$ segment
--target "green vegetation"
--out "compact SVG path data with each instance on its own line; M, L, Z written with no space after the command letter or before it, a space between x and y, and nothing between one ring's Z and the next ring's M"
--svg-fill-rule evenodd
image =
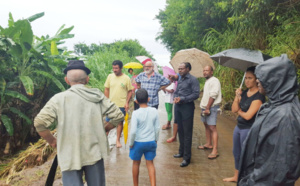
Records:
M137 40L130 40L118 41L108 44L93 44L89 46L82 43L76 44L74 48L79 57L75 57L71 55L72 52L58 46L63 44L65 39L73 38L75 36L71 33L73 26L65 29L65 25L61 26L58 30L56 34L52 37L48 35L39 37L35 36L31 27L31 22L42 17L45 13L39 13L25 19L14 21L13 16L9 14L8 27L5 28L0 26L0 135L2 140L0 140L0 149L4 149L3 153L7 154L24 145L25 139L30 139L38 137L32 124L33 119L48 100L56 93L63 91L68 87L64 81L64 75L62 71L66 66L68 60L82 58L91 70L90 81L89 85L103 90L105 80L108 74L112 72L112 62L117 59L121 60L125 64L132 61L137 61L134 56L143 55L151 57L153 56L141 46ZM134 70L136 74L142 70ZM124 69L124 73L127 73L127 69Z
M116 41L112 43L108 44L98 44L100 45L95 44L87 45L83 43L75 44L74 49L76 54L80 55L84 55L85 60L86 62L86 66L91 69L90 79L89 86L96 87L103 91L104 89L104 84L108 74L112 73L112 62L115 60L121 60L125 66L126 63L137 61L134 56L144 55L153 58L151 54L145 50L145 48L141 46L137 40L125 40L123 41ZM134 73L136 74L140 73L143 69L134 69ZM128 74L128 70L123 68L123 73Z
M64 40L75 37L71 33L73 26L66 28L63 24L54 36L47 35L39 37L34 34L31 26L31 22L43 17L44 13L39 13L28 18L15 21L10 13L7 27L0 26L0 137L0 149L5 149L4 153L8 153L19 146L22 146L26 138L36 137L32 123L33 119L42 107L55 93L65 90L67 86L63 79L64 75L62 71L66 66L68 60L81 58L85 60L92 72L90 76L90 86L104 90L103 85L108 74L112 72L112 62L117 59L121 60L125 64L129 62L136 61L135 56L142 55L147 56L153 59L153 56L143 48L137 40L123 40L110 43L103 43L87 45L83 43L79 43L74 46L74 51L79 57L74 57L66 48L60 47ZM212 54L231 48L237 48L241 47L260 50L264 53L274 57L286 52L298 68L298 80L300 80L300 1L264 0L171 0L167 0L166 10L161 10L156 17L160 22L163 29L156 38L162 41L173 55L179 50L194 47ZM235 89L239 86L244 73L221 66L216 63L215 74L221 81L224 100L230 102L233 98ZM134 70L136 75L142 70ZM127 68L122 71L127 74ZM199 80L202 85L204 80Z
M64 39L72 38L74 34L69 34L73 27L66 28L62 26L53 37L47 36L38 37L34 35L31 26L31 22L43 16L45 13L39 13L25 19L14 21L13 16L9 13L8 28L0 27L0 100L1 98L0 107L0 134L2 135L0 143L0 148L6 145L4 153L8 153L17 146L21 146L29 135L35 135L31 132L33 118L44 104L47 99L57 92L65 90L66 85L62 83L63 77L62 70L66 65L65 60L70 58L69 52L62 48L56 47L63 43Z
M180 49L190 48L194 47L207 52L211 55L230 48L246 48L260 50L264 53L275 57L283 53L287 53L289 57L295 64L298 68L298 76L300 72L300 1L264 0L192 0L188 1L182 0L168 0L167 5L165 10L161 10L156 17L160 22L163 29L157 38L163 42L173 55ZM243 73L224 67L219 67L216 63L216 71L215 75L220 79L222 86L222 91L225 101L232 101L235 90L241 81Z

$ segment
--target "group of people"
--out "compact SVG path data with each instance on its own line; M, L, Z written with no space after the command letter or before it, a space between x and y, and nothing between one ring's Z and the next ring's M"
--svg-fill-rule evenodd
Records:
M67 68L63 71L66 75L65 80L71 87L66 91L57 94L49 100L34 120L34 124L38 133L52 146L57 148L58 162L61 168L63 185L83 185L82 175L84 171L88 185L105 185L105 176L103 158L109 154L108 141L106 135L112 128L117 127L117 139L116 146L121 148L120 138L125 114L128 110L131 97L135 92L135 99L140 108L132 112L129 144L130 148L129 156L133 161L132 172L134 185L138 185L139 169L142 156L144 155L149 174L151 185L156 185L155 169L153 161L156 155L157 142L159 137L160 126L157 109L159 104L158 95L159 89L172 94L173 102L169 101L166 107L168 114L168 122L162 129L170 128L172 117L172 103L175 104L174 112L175 118L173 123L178 125L179 147L178 153L174 154L174 158L183 158L180 167L185 167L190 164L194 115L194 100L199 99L200 89L198 80L189 73L192 68L190 63L184 62L179 65L178 74L167 78L153 71L153 65L150 61L144 64L144 71L136 77L137 91L134 90L129 77L122 72L123 63L117 60L112 63L113 73L106 78L104 94L99 90L85 86L88 82L90 70L85 66L82 60L69 61ZM281 57L273 58L253 68L247 70L245 77L246 90L237 89L236 94L232 107L232 111L238 114L237 123L233 136L233 151L235 162L235 171L233 177L225 178L224 181L234 181L241 185L293 185L300 175L300 106L298 96L297 75L293 63L283 54ZM219 80L212 75L214 69L210 66L205 66L203 73L206 80L200 105L201 110L201 120L205 125L206 143L197 147L203 150L211 150L208 159L216 159L219 155L218 150L217 113L221 103L221 86ZM56 120L57 124L57 138L51 134L49 128ZM174 80L178 83L176 90L170 86ZM264 104L265 100L264 94L268 97L268 102ZM170 138L168 142L172 142L175 138ZM105 122L101 118L106 115Z
M161 128L164 130L171 128L171 119L172 105L170 106L170 102L175 104L175 110L174 108L175 118L173 128L173 136L166 141L170 143L176 140L177 131L178 131L180 144L178 153L174 154L174 158L184 158L180 166L185 167L190 164L191 156L192 135L193 131L194 111L195 108L194 101L199 98L200 90L199 83L197 79L189 73L192 68L191 64L188 62L183 62L178 69L179 73L176 75L169 75L171 81L178 81L178 86L174 92L174 85L171 84L169 87L165 88L166 96L166 108L168 115L168 123ZM203 96L201 100L200 107L202 110L201 119L204 124L206 132L206 143L197 147L204 150L208 149L212 149L212 151L207 158L214 159L219 156L217 149L218 139L218 135L216 127L217 113L221 103L221 86L219 80L213 76L213 67L209 66L205 66L203 72L203 74L206 79L205 85L203 91ZM174 97L174 99L170 101L169 97Z

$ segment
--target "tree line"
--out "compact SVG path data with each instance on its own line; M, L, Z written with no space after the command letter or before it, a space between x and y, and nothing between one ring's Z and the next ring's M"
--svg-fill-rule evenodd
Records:
M0 140L0 156L13 152L23 146L25 142L39 138L33 126L33 119L48 100L56 93L66 90L68 86L64 81L63 69L67 66L67 60L82 59L86 62L86 66L91 69L89 86L103 90L105 80L108 74L112 72L111 64L114 60L119 59L125 63L136 61L135 56L144 55L151 57L153 56L141 46L137 40L132 40L116 41L112 43L103 43L87 45L83 43L74 44L74 52L62 46L66 39L74 38L74 34L71 33L73 26L66 28L64 24L58 29L57 33L53 36L48 35L39 37L34 34L30 23L44 16L44 13L38 13L28 18L15 21L10 13L7 27L0 27Z
M173 57L178 50L194 47L207 52L211 55L232 48L247 48L255 50L260 50L264 53L274 57L284 53L288 54L289 58L293 61L298 69L298 81L300 82L300 0L197 0L167 0L167 4L165 9L160 11L156 17L161 24L162 30L156 39L161 41L171 52ZM216 64L216 71L215 75L220 78L222 86L222 91L225 101L232 101L234 96L234 91L238 86L242 78L242 73L235 70L220 66Z

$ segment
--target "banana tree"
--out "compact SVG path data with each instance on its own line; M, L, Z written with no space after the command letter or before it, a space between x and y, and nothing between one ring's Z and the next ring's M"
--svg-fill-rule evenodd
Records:
M7 29L0 26L0 92L1 99L0 106L0 124L4 125L8 135L12 136L25 128L31 124L31 120L36 114L47 98L56 92L65 90L65 86L62 82L63 78L62 70L66 65L66 60L71 56L69 52L56 46L62 44L64 39L72 38L74 35L70 33L73 27L65 28L64 24L53 37L47 36L38 37L34 35L30 23L44 15L44 13L35 14L29 18L15 21L10 12ZM22 127L17 127L19 131L15 131L17 123L21 123ZM8 142L5 147L9 146ZM0 133L1 135L1 126Z

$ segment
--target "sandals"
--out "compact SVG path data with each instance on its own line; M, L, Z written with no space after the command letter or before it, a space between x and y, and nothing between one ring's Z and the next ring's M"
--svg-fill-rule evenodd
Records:
M213 155L212 153L208 155L208 159L215 159L220 155L218 153L214 154Z
M214 148L210 148L203 145L201 145L197 147L198 149L205 150L210 150Z

